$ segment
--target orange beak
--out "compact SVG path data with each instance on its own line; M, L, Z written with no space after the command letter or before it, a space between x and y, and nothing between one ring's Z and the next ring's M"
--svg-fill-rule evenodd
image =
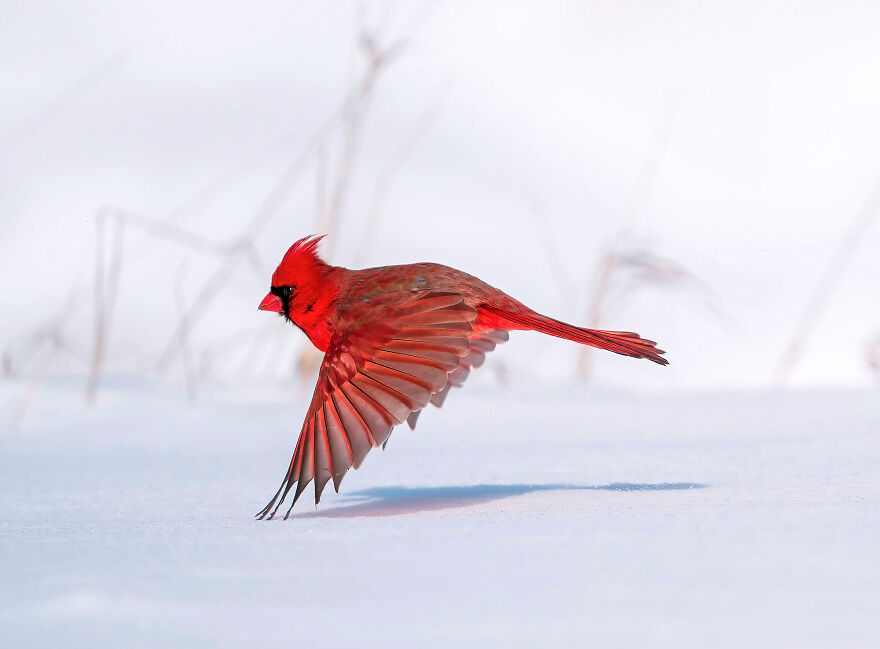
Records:
M282 305L279 297L270 292L263 299L259 305L258 309L260 310L278 313L282 313Z

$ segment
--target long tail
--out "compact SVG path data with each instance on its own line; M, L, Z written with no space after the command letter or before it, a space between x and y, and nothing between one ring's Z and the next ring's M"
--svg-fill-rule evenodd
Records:
M577 327L536 313L528 314L516 313L481 304L479 310L487 312L499 319L520 326L511 328L518 328L538 331L553 336L584 344L634 358L643 358L662 365L668 365L669 361L661 356L666 352L657 348L655 342L640 337L637 333L629 332L597 330Z

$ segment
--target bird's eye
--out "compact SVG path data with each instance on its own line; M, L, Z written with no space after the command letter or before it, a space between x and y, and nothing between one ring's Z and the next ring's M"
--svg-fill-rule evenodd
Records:
M282 297L286 298L284 299L288 299L292 296L293 289L291 286L285 286L281 288Z

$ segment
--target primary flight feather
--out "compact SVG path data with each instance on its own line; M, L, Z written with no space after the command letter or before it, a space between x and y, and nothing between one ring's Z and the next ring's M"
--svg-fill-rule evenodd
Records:
M285 518L309 483L314 479L316 505L326 484L332 480L335 490L350 467L358 468L369 450L386 442L393 427L406 421L414 428L419 412L430 403L440 407L451 386L461 386L471 368L481 366L486 354L508 339L508 330L532 330L664 365L668 363L655 343L634 333L580 328L537 313L505 293L464 272L438 264L422 263L354 270L328 265L318 256L317 245L322 237L310 236L295 242L272 275L271 289L258 308L280 314L298 326L318 349L325 352L315 390L286 475L279 489L257 518L272 518L295 485L294 496Z

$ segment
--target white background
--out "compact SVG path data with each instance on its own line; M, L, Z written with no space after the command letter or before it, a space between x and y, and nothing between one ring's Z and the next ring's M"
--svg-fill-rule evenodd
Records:
M597 275L597 254L624 231L626 246L646 247L699 277L700 288L645 285L614 303L602 325L636 331L661 342L674 364L661 376L615 358L599 358L595 379L646 388L765 387L798 319L850 222L880 177L880 51L876 39L880 13L875 3L468 3L316 3L241 5L216 3L6 3L0 23L0 314L0 343L24 374L33 374L34 335L65 310L63 334L68 351L54 355L51 372L83 372L90 355L95 218L98 207L109 204L161 219L213 180L224 181L173 221L218 242L240 233L278 178L357 81L365 65L357 34L366 30L383 46L403 34L407 43L377 82L338 221L325 245L332 262L355 267L428 260L453 264L501 287L540 311L583 324ZM176 321L175 287L190 305L220 260L151 241L130 228L107 360L109 371L150 372ZM880 328L880 228L874 220L859 243L790 378L793 385L865 385L872 382L864 347ZM234 354L258 335L277 334L280 345L298 344L254 309L268 284L268 275L290 243L321 228L316 215L317 155L257 241L261 271L240 264L220 286L190 339L196 349L246 330L226 352ZM570 377L576 352L557 341L523 335L504 361L517 373ZM343 141L338 127L324 146L325 176L332 185ZM371 225L368 217L382 170L388 175Z

